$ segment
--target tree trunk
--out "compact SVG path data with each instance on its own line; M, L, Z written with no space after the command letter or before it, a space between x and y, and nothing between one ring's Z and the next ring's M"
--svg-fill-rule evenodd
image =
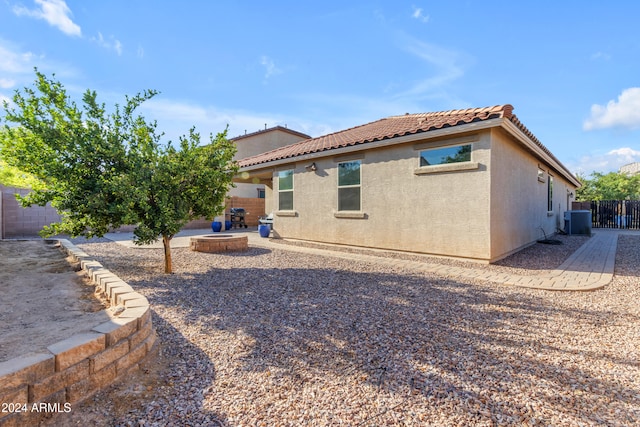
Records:
M164 235L163 236L164 255L165 265L165 273L168 274L172 273L171 247L170 246L171 237Z

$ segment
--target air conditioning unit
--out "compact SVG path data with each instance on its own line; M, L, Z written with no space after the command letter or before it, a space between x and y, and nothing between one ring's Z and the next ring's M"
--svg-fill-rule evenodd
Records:
M572 210L564 212L565 228L565 232L569 235L586 235L591 236L592 232L592 212L589 210Z

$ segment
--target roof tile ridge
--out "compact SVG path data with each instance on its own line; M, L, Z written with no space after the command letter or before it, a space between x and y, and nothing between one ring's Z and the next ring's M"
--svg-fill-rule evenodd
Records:
M547 148L544 145L519 119L514 113L508 119L530 139L535 143L542 148L549 154L551 154Z
M277 125L272 127L244 134L230 138L228 139L232 141L242 139L249 137L276 130L281 130L290 133L296 134L310 138L310 136L302 132L281 125Z
M555 161L561 166L568 175L575 178L572 172L548 149L528 128L520 121L516 115L512 114L508 119L510 121L527 137L533 142Z
M434 117L449 116L461 114L466 114L473 113L471 114L490 113L502 113L503 117L508 118L512 116L514 107L510 104L502 104L498 105L483 107L445 110L432 112L412 113L406 113L403 115L398 115L390 116L389 119L395 119L427 117Z
M300 145L308 143L312 141L319 141L328 139L337 135L341 134L376 123L389 119L387 117L363 124L316 137L312 137L281 147L279 147L269 151L244 158L238 160L243 164L249 163L252 159L266 156L269 154L285 152L289 151ZM313 152L319 151L323 151L323 147L318 150L313 150ZM311 152L311 151L308 150L304 153Z

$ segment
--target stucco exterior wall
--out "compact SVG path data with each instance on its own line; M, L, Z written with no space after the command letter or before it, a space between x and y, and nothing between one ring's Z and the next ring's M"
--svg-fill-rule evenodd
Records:
M543 228L546 235L553 235L557 228L562 228L564 213L571 205L567 194L576 190L558 173L554 172L550 166L532 155L519 145L505 132L499 129L493 129L492 134L490 171L491 173L491 214L490 218L491 236L491 260L497 260L544 237ZM548 179L553 176L553 209L548 211ZM539 169L543 172L542 177L538 177Z
M305 139L306 135L280 127L276 127L257 132L244 136L240 136L233 139L236 145L237 151L233 159L237 160L256 155L298 142ZM236 183L236 187L229 190L228 197L251 198L258 198L258 190L262 190L265 188L264 184L258 183ZM224 221L223 216L219 216L215 219L219 221Z
M490 131L475 132L471 162L478 165L471 169L418 174L420 150L460 142L469 138L458 135L454 138L423 141L359 152L339 157L327 157L315 160L317 171L309 171L305 168L310 162L301 162L277 168L281 170L294 168L294 212L278 212L278 172L274 171L273 200L276 212L274 220L274 235L279 237L426 253L486 260L490 257L490 179L487 165L491 161L490 146ZM348 217L337 216L337 162L359 158L362 163L361 170L362 212Z
M299 135L282 130L276 129L267 129L267 130L244 136L233 138L237 148L237 152L235 156L236 160L241 159L263 153L278 148L298 142L305 139Z
M228 197L254 198L258 198L258 189L262 189L264 186L260 184L236 183L236 187L230 189L228 193Z

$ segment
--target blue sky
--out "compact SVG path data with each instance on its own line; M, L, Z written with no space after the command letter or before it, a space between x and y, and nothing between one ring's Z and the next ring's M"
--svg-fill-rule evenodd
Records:
M640 160L640 2L614 0L609 2L557 1L516 2L510 1L342 1L160 1L0 0L0 98L9 100L14 90L33 84L35 68L62 81L71 96L79 98L86 89L96 90L101 102L124 104L124 96L154 88L162 93L144 105L141 114L157 122L168 138L174 140L194 125L204 135L221 131L228 124L230 137L278 125L318 136L392 115L509 104L520 119L572 172L615 171L623 164Z

